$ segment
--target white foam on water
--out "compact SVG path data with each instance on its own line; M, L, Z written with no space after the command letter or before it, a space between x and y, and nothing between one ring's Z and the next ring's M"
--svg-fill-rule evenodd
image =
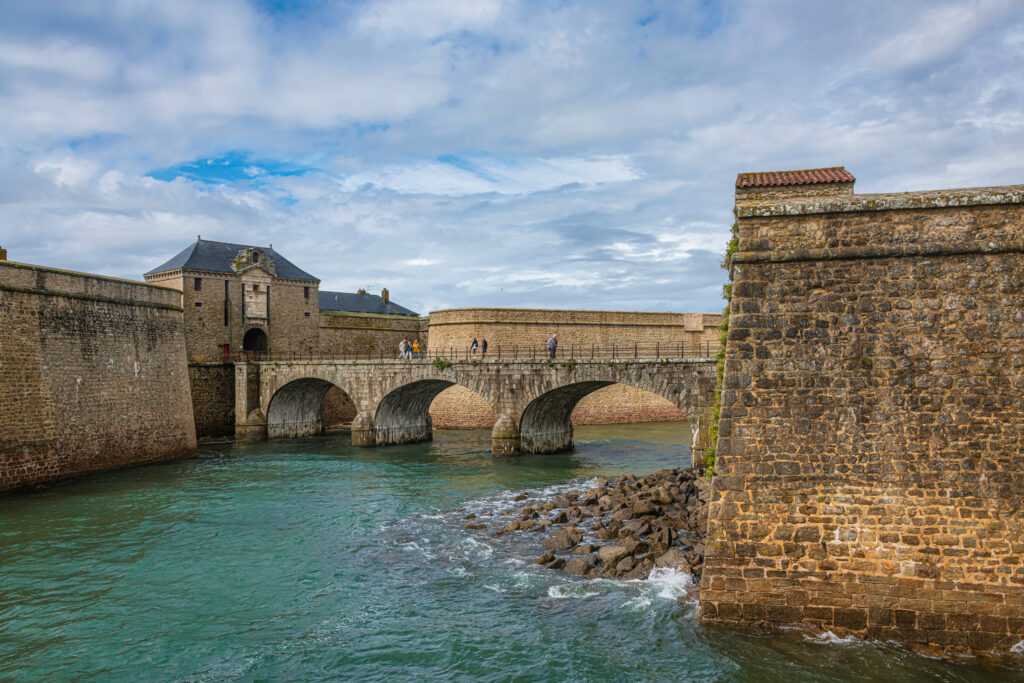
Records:
M409 541L401 544L404 549L411 550L419 553L429 559L435 559L436 555L433 553L422 547L415 541Z
M505 590L497 586L488 584L483 585L485 588L493 591L498 593L502 593L506 592Z
M1010 652L1014 654L1024 654L1024 640L1022 640L1019 642L1010 649Z
M627 601L625 605L631 609L637 611L650 606L652 602L651 598L644 596L638 596Z
M820 644L841 645L860 645L863 641L853 636L839 637L830 631L826 631L818 635L805 634L804 639L808 641Z
M564 599L583 599L599 595L601 591L589 590L585 584L564 584L562 585L554 585L549 587L547 593L549 598Z
M676 599L687 594L687 589L694 585L693 578L690 573L672 568L654 568L646 579L632 580L626 583L636 583L656 590L656 597L666 599Z
M464 567L456 566L449 569L448 568L448 572L454 575L459 576L463 576L467 575L467 571Z

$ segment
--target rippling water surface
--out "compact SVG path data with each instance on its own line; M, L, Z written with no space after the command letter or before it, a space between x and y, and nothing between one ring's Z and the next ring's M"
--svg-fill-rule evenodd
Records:
M470 680L493 681L780 680L1021 680L1012 663L944 662L913 655L891 645L809 639L797 633L766 634L697 625L695 604L682 599L687 577L669 574L643 582L587 581L528 564L544 549L521 533L510 539L464 528L463 515L520 507L509 499L522 489L544 498L598 476L648 472L689 463L688 430L682 423L577 428L577 451L568 455L492 459L487 432L438 432L434 443L368 450L352 448L344 435L253 444L205 446L197 459L91 477L38 493L0 499L0 680Z

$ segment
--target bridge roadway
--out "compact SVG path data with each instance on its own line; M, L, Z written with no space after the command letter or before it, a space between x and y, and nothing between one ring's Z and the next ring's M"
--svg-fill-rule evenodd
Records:
M711 358L660 359L631 359L541 360L478 360L446 362L423 360L343 361L269 361L236 363L236 436L245 439L299 437L321 433L324 429L322 401L332 385L346 393L358 410L352 425L352 444L367 447L428 441L432 439L432 424L428 409L434 398L443 390L458 383L485 398L497 418L492 433L492 454L559 453L573 448L572 409L586 394L619 382L668 398L690 421L697 421L713 402L715 387L715 361Z

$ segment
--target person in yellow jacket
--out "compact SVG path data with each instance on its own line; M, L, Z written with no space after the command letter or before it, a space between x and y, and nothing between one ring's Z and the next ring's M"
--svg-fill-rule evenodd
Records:
M412 346L413 358L417 359L421 359L421 346L420 341L417 339L413 341Z

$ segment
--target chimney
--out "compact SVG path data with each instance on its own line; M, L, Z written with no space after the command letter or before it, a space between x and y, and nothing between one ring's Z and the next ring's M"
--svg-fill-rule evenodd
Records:
M853 194L855 178L843 166L823 168L787 171L743 173L738 175L736 183L736 201L759 201L781 199L792 197L847 195Z
M0 261L6 261L7 259L7 250L4 248L0 247Z
M389 292L387 288L383 288L381 294L382 299L384 304L388 304L390 303L389 298Z

